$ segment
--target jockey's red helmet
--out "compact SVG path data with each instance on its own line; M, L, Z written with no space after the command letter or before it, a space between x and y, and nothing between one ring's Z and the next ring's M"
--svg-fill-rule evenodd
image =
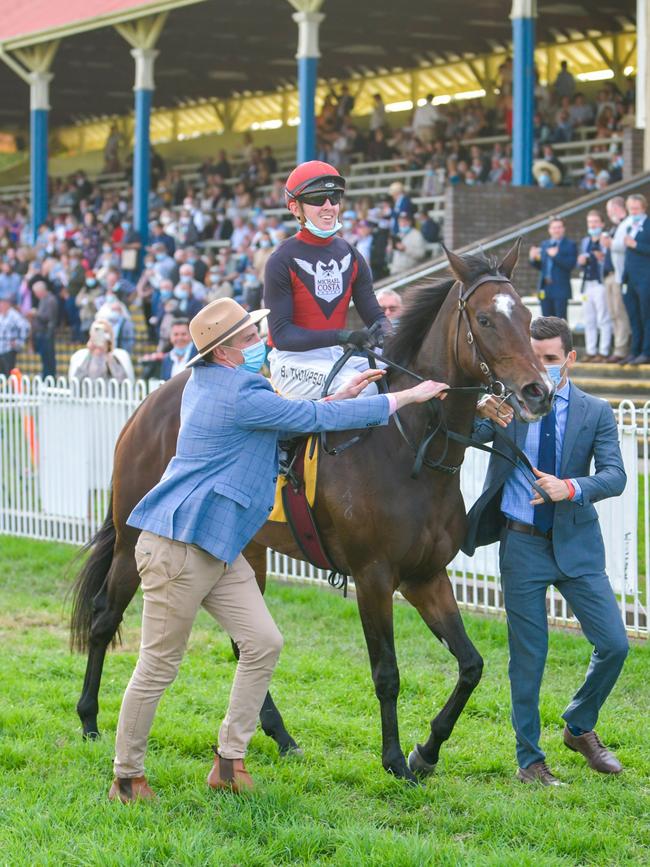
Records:
M306 193L344 191L346 182L335 167L325 162L317 160L312 160L300 164L290 173L285 185L285 201L287 205L292 200L298 199Z

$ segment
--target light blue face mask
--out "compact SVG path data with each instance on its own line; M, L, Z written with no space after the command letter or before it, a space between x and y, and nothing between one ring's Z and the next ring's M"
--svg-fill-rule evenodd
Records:
M588 233L590 236L595 238L600 236L603 230L599 227L593 227L595 228L590 228L588 229Z
M309 219L307 219L304 224L304 228L308 229L312 234L319 238L326 239L331 237L341 230L342 226L341 222L337 220L336 224L333 229L328 230L320 229Z
M551 381L556 388L558 387L564 375L563 371L565 364L561 365L549 365L545 366L546 371Z
M241 351L245 361L240 366L244 369L253 373L258 373L261 369L266 358L266 348L263 342L261 341L251 346L243 348Z

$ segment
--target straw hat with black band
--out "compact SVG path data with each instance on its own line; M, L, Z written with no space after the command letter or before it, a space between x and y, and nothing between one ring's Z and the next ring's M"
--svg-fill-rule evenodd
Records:
M539 180L539 176L544 172L547 172L555 185L560 185L562 178L562 174L557 165L547 160L539 159L534 162L532 169L532 173L536 180Z
M246 311L243 307L231 298L222 298L209 303L196 314L190 322L189 327L190 333L198 354L188 362L187 368L203 360L216 348L252 324L256 324L268 315L270 311L266 309L262 309L251 312Z

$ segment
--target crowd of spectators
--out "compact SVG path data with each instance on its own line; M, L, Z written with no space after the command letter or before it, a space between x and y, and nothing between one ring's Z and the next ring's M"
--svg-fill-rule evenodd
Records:
M278 176L278 163L270 146L256 147L251 134L245 133L240 153L233 159L223 150L203 162L198 173L189 177L172 168L153 150L149 241L145 250L131 220L130 167L119 162L121 136L114 126L105 147L106 168L124 172L123 184L100 186L80 170L69 178L50 180L51 214L31 244L26 200L0 205L0 372L7 373L29 340L41 358L43 376L56 374L54 337L57 327L69 327L71 340L87 349L95 360L81 369L99 371L100 343L105 344L108 372L117 349L131 356L135 347L134 309L141 308L155 352L147 357L148 370L155 371L170 351L187 354L187 343L172 340L174 325L183 326L208 300L232 296L250 310L260 306L265 263L273 250L298 227L284 219L283 178ZM390 131L382 98L375 94L367 133L353 121L354 97L346 85L326 98L318 117L318 156L346 172L352 159L397 160L404 170L420 169L425 173L409 188L397 181L375 194L350 197L341 207L342 233L365 256L375 279L406 271L423 260L440 237L440 227L426 207L416 207L413 199L439 196L447 184L510 184L512 173L509 143L466 146L463 141L511 132L512 121L511 65L505 62L500 71L499 96L494 106L475 100L436 105L432 93L414 110L410 125ZM590 104L580 91L565 64L552 87L536 86L535 144L537 181L544 187L569 181L570 176L553 146L590 130L599 138L612 138L628 120L634 104L633 82L624 95L607 83ZM620 147L605 145L602 159L588 156L580 182L582 189L600 188L621 177ZM175 373L180 366L173 358L171 365Z
M511 143L467 146L462 141L512 134L512 63L508 60L500 68L496 99L489 106L484 98L436 104L434 93L430 93L414 110L410 124L391 131L387 123L386 110L380 94L375 94L367 132L362 132L350 116L355 101L347 86L325 98L318 120L318 144L321 158L345 170L356 154L368 161L399 160L405 170L426 170L422 195L440 195L447 184L510 184L512 180ZM622 177L621 133L626 125L634 125L635 92L634 79L629 79L624 93L608 81L591 100L580 89L564 60L557 78L550 86L536 83L534 126L535 177L540 186L546 187L574 183L587 190L602 188ZM577 176L573 176L554 146L589 137L596 142L591 149L596 156L587 157Z

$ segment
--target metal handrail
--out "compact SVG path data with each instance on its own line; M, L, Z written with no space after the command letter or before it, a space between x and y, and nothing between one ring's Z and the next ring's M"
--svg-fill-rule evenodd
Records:
M463 254L475 254L482 251L486 252L518 238L532 233L546 226L551 215L566 218L585 209L605 202L615 196L634 191L643 181L650 181L650 173L644 172L629 179L611 185L605 189L583 196L567 205L548 210L528 223L511 228L473 244L467 245L456 252ZM381 289L398 289L423 278L447 269L449 264L445 259L381 285Z

